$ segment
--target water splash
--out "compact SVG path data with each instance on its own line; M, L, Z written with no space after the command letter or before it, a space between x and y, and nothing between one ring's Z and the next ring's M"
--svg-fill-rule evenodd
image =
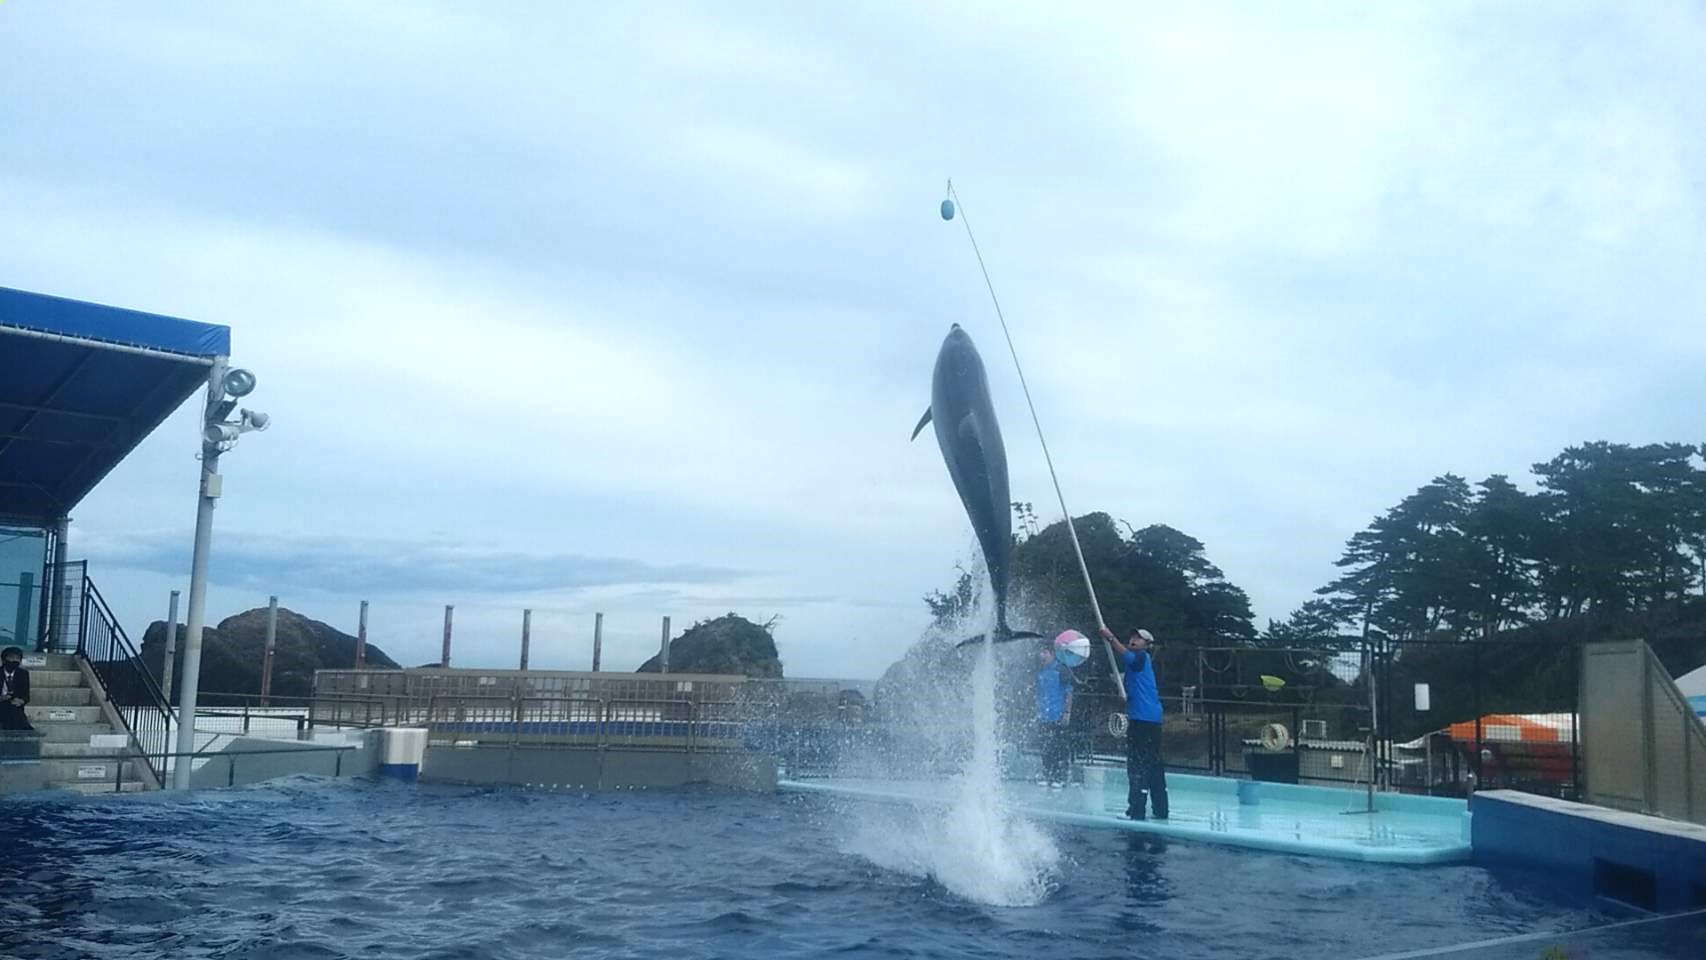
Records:
M1005 808L1002 775L1003 745L996 708L996 671L992 644L980 644L969 677L958 678L957 710L946 711L934 723L925 720L918 729L969 733L970 740L960 770L946 779L939 794L946 803L902 811L868 804L854 811L844 849L881 867L931 879L954 894L976 902L1007 907L1040 904L1054 886L1061 854L1050 836L1034 824ZM942 703L946 698L936 697L922 702Z

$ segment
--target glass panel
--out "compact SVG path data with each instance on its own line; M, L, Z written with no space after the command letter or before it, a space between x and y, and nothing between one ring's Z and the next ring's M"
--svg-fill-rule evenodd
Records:
M0 647L15 645L33 650L38 638L42 600L44 596L43 581L48 533L41 529L0 527Z

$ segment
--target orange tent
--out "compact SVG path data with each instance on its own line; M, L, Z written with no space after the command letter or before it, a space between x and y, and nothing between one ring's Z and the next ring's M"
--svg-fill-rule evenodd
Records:
M1553 713L1549 714L1491 714L1482 716L1480 740L1484 743L1545 743L1568 744L1573 742L1573 713ZM1472 720L1451 724L1447 729L1447 734L1453 741L1469 744L1476 742L1476 723Z

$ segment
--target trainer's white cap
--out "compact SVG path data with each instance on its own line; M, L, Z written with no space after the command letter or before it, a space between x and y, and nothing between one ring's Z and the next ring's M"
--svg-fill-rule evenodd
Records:
M1151 643L1155 642L1152 634L1145 629L1138 629L1134 633L1143 639L1147 643Z

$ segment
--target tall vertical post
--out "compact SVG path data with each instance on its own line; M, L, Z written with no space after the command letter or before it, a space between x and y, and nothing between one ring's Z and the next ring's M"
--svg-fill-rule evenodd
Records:
M669 668L670 617L663 616L662 621L662 633L660 647L660 673L668 674Z
M167 704L172 703L172 687L177 649L178 623L178 615L180 591L174 590L170 592L168 615L166 623L165 649L162 672L162 690Z
M269 706L276 642L278 600L277 596L270 596L265 631L265 643L261 682L261 707Z
M595 620L592 663L591 672L599 672L601 662L602 630L604 614L600 612L595 614Z
M454 605L446 605L445 610L440 668L448 668L450 665L453 615Z
M364 600L360 602L360 610L354 660L354 669L361 669L365 667L365 650L367 639L368 607L368 601Z
M51 596L49 614L49 646L62 653L74 647L69 638L69 598L66 592L69 522L69 517L61 517L56 521L54 543L54 571L51 582Z
M520 662L519 669L524 671L528 669L531 613L531 609L524 609L522 629Z
M180 705L176 751L180 756L173 764L172 777L174 789L189 790L192 765L188 758L195 751L194 732L205 617L206 582L211 542L213 512L221 492L221 478L218 472L220 452L218 445L204 442L198 492L198 502L188 606L183 668L180 683ZM221 357L210 369L207 404L210 413L223 396L222 380L227 365Z

